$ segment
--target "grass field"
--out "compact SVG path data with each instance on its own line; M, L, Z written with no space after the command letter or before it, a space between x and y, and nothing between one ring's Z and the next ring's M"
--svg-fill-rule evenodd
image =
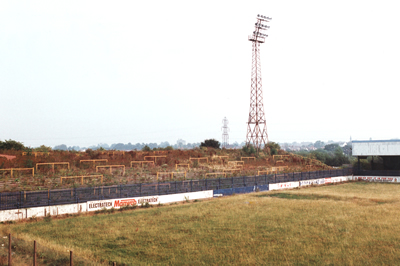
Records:
M102 214L88 215L58 219L47 219L34 222L1 225L3 234L10 232L17 238L31 241L35 239L43 245L65 255L70 248L77 256L97 264L115 261L119 265L171 264L212 265L242 264L293 265L313 264L318 265L365 265L400 264L400 185L357 182L345 184L313 187L291 190L237 195L204 201L162 206Z

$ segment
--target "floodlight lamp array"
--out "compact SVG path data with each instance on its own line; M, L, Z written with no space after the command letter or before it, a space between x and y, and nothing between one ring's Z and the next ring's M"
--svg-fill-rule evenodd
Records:
M271 20L273 19L269 17L268 17L258 14L257 17L262 19Z
M253 31L253 34L261 37L268 37L268 35L264 34L259 32Z
M260 24L262 23L255 23L255 26L258 27L265 29L271 28L269 27L271 26Z

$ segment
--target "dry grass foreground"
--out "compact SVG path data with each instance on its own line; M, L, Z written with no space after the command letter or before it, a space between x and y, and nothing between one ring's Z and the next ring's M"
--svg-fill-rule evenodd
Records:
M172 264L183 265L218 265L236 264L299 265L307 264L322 265L365 265L400 264L400 185L357 182L344 184L305 188L293 190L246 194L204 201L110 213L58 219L49 219L36 222L2 225L4 233L10 231L18 238L35 239L41 243L65 253L71 248L76 255L98 262L116 261L118 265Z

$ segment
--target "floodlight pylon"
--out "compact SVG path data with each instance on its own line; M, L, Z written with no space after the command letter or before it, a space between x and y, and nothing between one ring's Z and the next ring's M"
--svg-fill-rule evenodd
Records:
M251 80L250 103L250 107L247 130L246 143L247 147L251 144L259 151L262 147L268 143L268 138L266 122L264 110L264 106L262 86L261 68L260 51L260 43L264 43L267 35L261 32L266 30L270 27L261 23L264 22L268 22L272 19L265 16L257 15L257 23L255 23L255 30L247 39L252 42L252 63Z

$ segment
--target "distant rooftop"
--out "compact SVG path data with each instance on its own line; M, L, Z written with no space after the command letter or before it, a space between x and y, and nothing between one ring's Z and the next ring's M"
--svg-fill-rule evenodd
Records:
M393 139L389 140L364 140L356 141L354 140L351 142L356 143L360 143L375 142L400 142L400 139Z

